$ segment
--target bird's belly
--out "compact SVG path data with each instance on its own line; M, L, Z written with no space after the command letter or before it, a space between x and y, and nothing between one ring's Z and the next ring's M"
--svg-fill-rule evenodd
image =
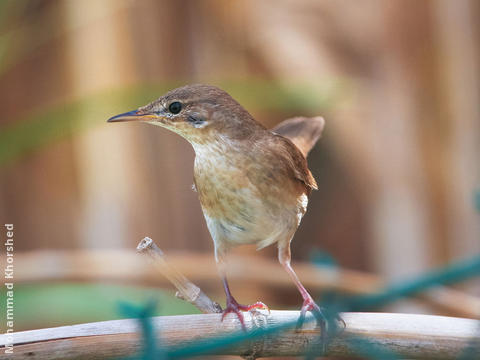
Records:
M245 170L252 167L251 159L239 164L234 164L227 158L203 157L200 162L198 153L195 162L195 182L202 208L209 230L216 245L232 246L243 244L256 244L260 248L267 246L277 241L281 238L293 234L299 223L299 214L303 215L304 211L299 198L304 196L296 181L281 181L273 176L273 180L266 176L255 177L249 176L249 172ZM261 173L261 169L257 171Z
M227 219L222 217L210 217L208 213L204 213L209 230L216 245L220 243L224 246L233 246L251 244L257 244L260 249L277 241L280 235L285 232L285 223L280 220L277 224L268 219L255 218L252 222L245 223L240 219L231 218Z
M244 244L255 244L260 248L265 247L277 241L284 234L288 234L298 226L298 217L296 208L279 207L267 202L250 189L246 188L241 188L234 191L229 191L217 192L217 197L212 201L201 201L208 228L216 245L222 241L223 245L234 246Z

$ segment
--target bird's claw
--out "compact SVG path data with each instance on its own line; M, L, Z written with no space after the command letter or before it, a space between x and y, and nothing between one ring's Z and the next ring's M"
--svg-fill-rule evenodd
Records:
M270 314L270 310L268 306L262 302L257 302L253 304L249 305L243 305L239 304L235 301L228 302L226 307L223 311L221 320L223 321L228 313L232 313L236 314L242 326L242 330L246 331L246 328L244 318L242 311L247 311L253 313L258 313L257 309L262 309L267 310Z
M260 309L267 310L270 315L271 312L268 306L262 302L258 301L256 303L249 305L239 305L239 306L242 311L257 312L257 309Z
M307 311L311 311L316 320L317 324L321 331L320 335L323 353L325 354L328 340L327 335L327 324L329 324L329 319L325 315L320 307L314 302L312 298L308 298L304 300L301 310L300 316L297 322L296 331L299 331L302 327L305 320L306 315ZM343 324L343 328L341 332L345 331L346 325L345 321L341 318L339 314L335 314L335 319ZM334 324L334 329L338 328ZM329 331L330 333L330 326Z
M337 321L342 323L343 327L339 333L342 333L346 328L346 323L341 316L337 313L335 316L335 320L337 320Z
M316 319L317 324L320 328L323 336L324 332L325 334L327 319L323 313L320 307L314 302L312 298L306 298L302 306L300 316L297 322L296 329L298 332L301 328L305 320L306 314L309 310L313 314Z

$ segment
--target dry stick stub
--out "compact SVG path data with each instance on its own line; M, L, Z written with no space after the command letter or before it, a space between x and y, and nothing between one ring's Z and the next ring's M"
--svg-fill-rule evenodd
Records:
M152 263L159 271L163 275L173 284L178 291L176 295L178 297L189 302L195 306L203 313L218 313L223 311L218 303L214 302L198 287L190 281L182 274L173 267L167 262L166 257L161 249L155 244L151 238L146 237L137 245L137 251L146 255L150 258Z

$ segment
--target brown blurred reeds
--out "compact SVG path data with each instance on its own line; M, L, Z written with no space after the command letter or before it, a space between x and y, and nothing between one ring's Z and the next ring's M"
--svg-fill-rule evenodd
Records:
M293 243L293 255L306 261L313 248L323 248L343 267L379 275L353 278L347 286L335 273L330 280L307 280L319 271L306 268L301 276L315 288L334 284L359 291L379 286L378 279L389 281L420 273L434 266L480 251L480 222L473 206L473 196L480 180L479 51L478 2L471 0L448 1L365 0L359 7L354 0L334 1L294 0L225 2L220 0L196 1L33 1L3 1L0 23L2 116L0 120L0 159L10 156L11 161L0 163L0 218L15 225L16 273L20 282L24 273L51 280L60 274L92 279L112 270L106 267L90 272L89 266L98 255L91 249L120 249L131 248L144 233L158 239L165 251L189 251L187 262L195 264L195 274L214 281L213 259L203 254L212 248L195 193L191 192L193 152L181 139L163 131L145 126L106 127L107 116L128 110L180 83L205 82L224 86L268 127L292 115L323 115L326 120L325 136L311 154L310 165L321 189L311 197L309 210ZM281 287L276 268L257 254L252 264L265 264L264 281ZM269 297L267 286L242 286L242 291ZM456 289L471 296L480 294L477 281ZM39 259L57 259L58 268ZM18 147L26 151L11 157ZM279 302L288 302L288 297L277 297ZM45 253L20 254L40 250ZM127 266L121 272L133 271Z

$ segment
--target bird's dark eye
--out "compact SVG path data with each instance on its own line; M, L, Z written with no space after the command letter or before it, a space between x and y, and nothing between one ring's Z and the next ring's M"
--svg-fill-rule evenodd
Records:
M181 103L176 101L177 102L172 102L169 106L169 111L173 114L177 114L181 111L182 107L182 105Z

